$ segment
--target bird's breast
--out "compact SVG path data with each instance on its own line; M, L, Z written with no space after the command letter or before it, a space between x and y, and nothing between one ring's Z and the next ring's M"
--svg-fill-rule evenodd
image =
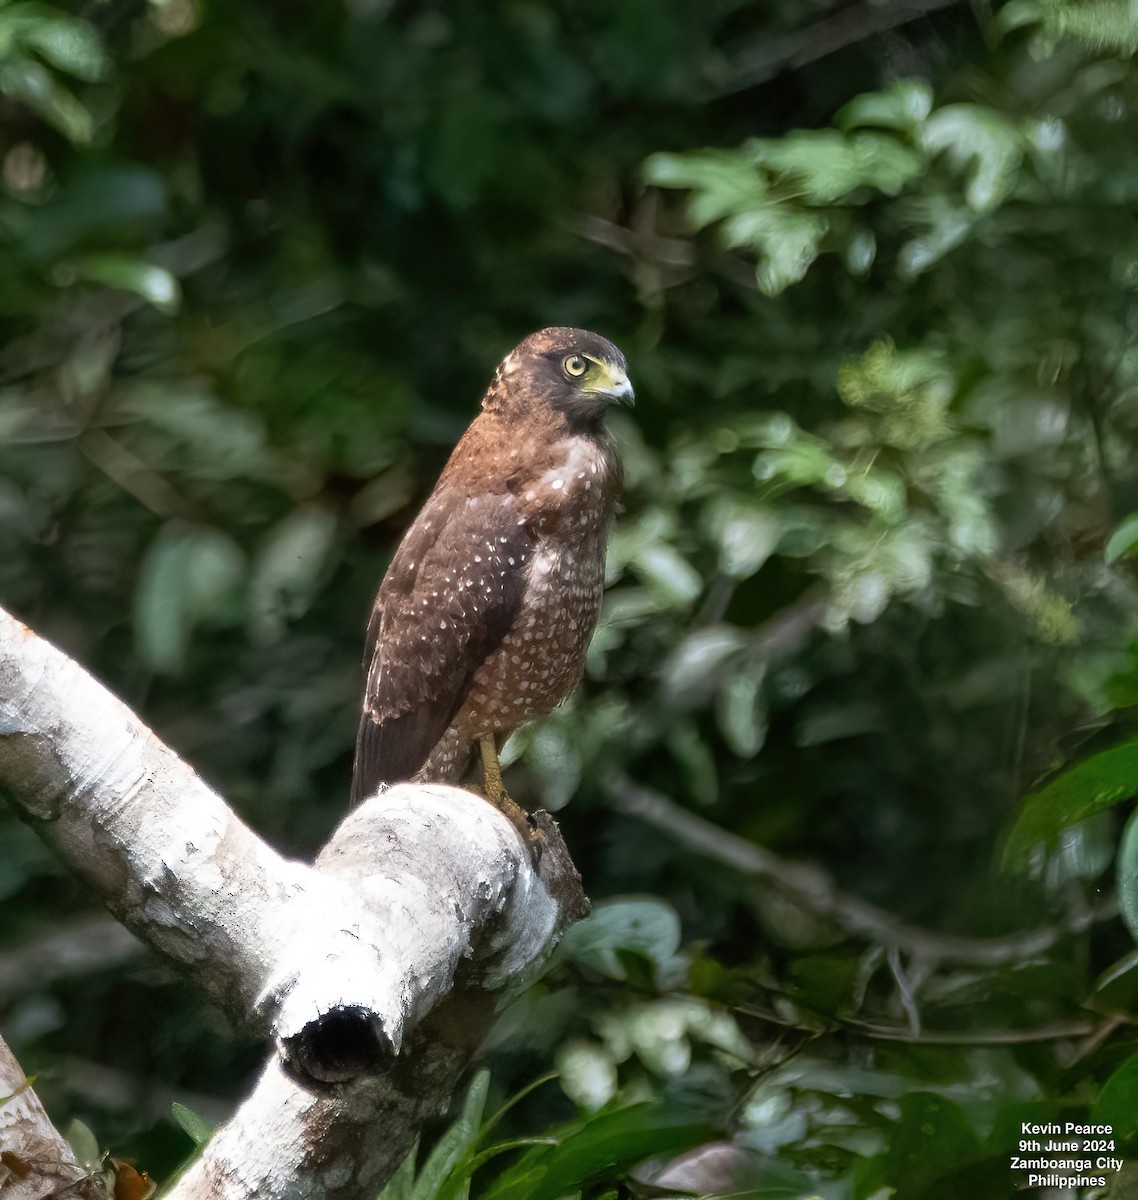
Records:
M518 618L497 649L475 673L467 700L457 722L465 736L473 738L492 732L507 732L526 720L546 714L573 690L583 674L589 638L596 622L603 590L604 533L569 543L554 535L540 540L528 565L525 595Z
M546 467L518 497L536 538L525 569L525 589L518 615L499 647L475 673L470 693L457 722L464 735L472 738L496 731L507 732L526 720L549 712L574 689L583 674L588 643L598 615L603 591L605 546L620 471L607 447L582 437L556 446Z

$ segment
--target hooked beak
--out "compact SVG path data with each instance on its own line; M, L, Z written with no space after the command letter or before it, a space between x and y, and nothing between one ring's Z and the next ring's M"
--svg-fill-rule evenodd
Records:
M633 387L625 372L604 362L598 380L586 389L591 394L606 398L610 403L633 404L635 399Z

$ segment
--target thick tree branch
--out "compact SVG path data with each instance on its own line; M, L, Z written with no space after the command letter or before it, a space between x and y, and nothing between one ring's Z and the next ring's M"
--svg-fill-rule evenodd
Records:
M122 704L66 657L0 610L0 791L140 939L192 971L195 981L236 1017L270 1033L278 1048L253 1095L170 1195L222 1197L320 1195L348 1197L372 1193L403 1157L425 1116L442 1106L479 1043L494 1009L494 994L519 984L541 963L562 929L586 909L578 878L552 821L525 835L495 807L459 788L400 785L366 801L344 821L312 866L284 860L247 828L212 790Z
M105 1200L106 1190L100 1178L90 1176L77 1160L70 1146L53 1125L19 1064L4 1041L0 1038L0 1193L9 1200Z

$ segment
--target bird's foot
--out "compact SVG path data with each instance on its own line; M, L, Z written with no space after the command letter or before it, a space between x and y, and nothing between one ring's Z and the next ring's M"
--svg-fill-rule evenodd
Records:
M542 831L531 814L509 796L504 787L494 736L481 737L479 742L483 771L483 796L511 821L529 850L535 869L542 855Z

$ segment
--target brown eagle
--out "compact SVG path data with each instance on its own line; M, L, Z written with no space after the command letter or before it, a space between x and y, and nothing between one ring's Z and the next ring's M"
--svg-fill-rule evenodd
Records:
M499 364L480 411L456 446L433 491L400 544L382 582L369 623L365 653L366 689L356 748L352 801L358 804L382 784L408 780L458 783L469 769L475 744L481 747L486 795L499 802L503 795L496 751L497 742L521 723L549 712L579 683L601 599L606 536L621 487L621 464L601 418L610 404L634 399L623 354L611 343L592 331L554 326L528 336Z

